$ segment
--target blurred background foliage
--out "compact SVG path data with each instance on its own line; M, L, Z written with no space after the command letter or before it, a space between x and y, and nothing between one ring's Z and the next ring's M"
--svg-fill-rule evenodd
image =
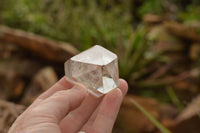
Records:
M44 35L56 39L73 43L81 50L85 49L95 44L100 44L105 46L109 45L115 47L119 43L117 38L127 38L131 31L130 19L130 15L125 10L125 6L118 3L114 3L105 1L93 1L71 0L55 0L57 1L47 0L42 1L40 0L36 0L32 1L28 0L21 0L17 1L11 0L5 1L3 0L1 5L10 5L4 9L1 14L1 22L13 27L17 27L25 30L31 31L35 33Z
M119 59L119 67L120 77L126 79L129 85L129 95L133 94L143 98L146 97L151 97L160 103L158 111L156 107L159 105L152 106L151 101L147 98L144 103L144 107L150 106L153 110L153 114L158 113L162 122L166 119L169 125L168 117L174 122L176 117L180 112L184 112L184 110L194 97L198 96L200 92L199 84L200 74L200 0L0 0L0 24L38 34L55 40L68 42L80 51L82 51L94 45L101 45L117 54ZM131 121L131 125L129 126L126 121L119 120L120 124L128 127L133 126L130 117L136 120L135 126L139 123L138 119L141 119L141 115L137 120L137 114L134 107L133 112L127 113L130 108L123 107L127 109L121 117ZM134 103L140 111L144 113L159 130L165 133L169 132L151 116L139 104ZM164 113L160 112L160 105L170 104L170 109L167 107ZM140 129L147 129L145 123L141 123L145 128ZM191 128L193 131L193 123L197 123L192 121ZM60 68L63 74L63 67L61 64ZM56 71L58 77L64 75L59 75L60 73ZM170 127L168 124L164 126ZM185 131L182 125L183 132Z
M143 19L146 14L155 14L164 16L168 16L169 20L174 20L185 23L192 20L196 20L200 19L200 2L197 0L186 1L188 0L41 0L0 0L0 23L13 27L36 33L56 40L69 42L81 51L86 49L94 45L101 45L109 49L118 54L119 60L120 76L124 78L129 82L130 88L134 88L144 95L157 97L166 101L170 100L170 96L166 96L161 93L160 95L153 90L137 89L138 88L153 87L165 85L169 83L158 82L157 80L150 82L143 82L144 79L148 79L148 77L152 72L149 67L152 63L158 62L164 64L170 64L170 60L160 52L151 49L152 47L159 38L153 34L149 34L149 30L146 23L143 22Z

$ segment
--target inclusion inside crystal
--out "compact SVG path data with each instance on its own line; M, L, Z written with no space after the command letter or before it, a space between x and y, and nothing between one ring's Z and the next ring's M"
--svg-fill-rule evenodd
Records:
M65 64L65 72L67 79L73 82L79 82L85 85L88 89L88 91L97 96L100 96L107 93L118 86L118 65L117 56L113 53L106 49L100 46L97 45L75 56L68 60Z

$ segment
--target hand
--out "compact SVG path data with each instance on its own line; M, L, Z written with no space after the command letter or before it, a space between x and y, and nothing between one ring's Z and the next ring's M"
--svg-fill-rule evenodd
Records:
M33 103L26 111L19 116L10 129L8 133L76 133L80 131L83 131L87 133L111 133L115 121L123 98L127 91L128 87L126 81L120 79L119 81L120 83L119 88L113 90L104 96L100 98L95 97L90 94L87 94L86 90L84 86L78 85L74 85L69 82L63 77L62 79L36 99Z

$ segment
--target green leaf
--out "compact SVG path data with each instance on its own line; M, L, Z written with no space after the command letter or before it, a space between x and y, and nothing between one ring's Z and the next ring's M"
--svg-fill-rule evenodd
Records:
M170 131L166 128L158 121L149 113L139 104L133 99L130 98L130 101L144 114L157 128L163 133L171 133L171 131Z

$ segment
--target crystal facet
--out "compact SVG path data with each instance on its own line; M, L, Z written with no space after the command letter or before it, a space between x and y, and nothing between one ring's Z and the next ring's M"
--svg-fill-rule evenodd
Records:
M106 49L100 46L97 45L73 57L67 61L65 63L65 74L68 80L72 82L79 82L83 84L87 87L89 92L99 97L100 96L107 93L118 86L119 82L118 81L119 76L118 75L118 65L117 56L113 53Z

